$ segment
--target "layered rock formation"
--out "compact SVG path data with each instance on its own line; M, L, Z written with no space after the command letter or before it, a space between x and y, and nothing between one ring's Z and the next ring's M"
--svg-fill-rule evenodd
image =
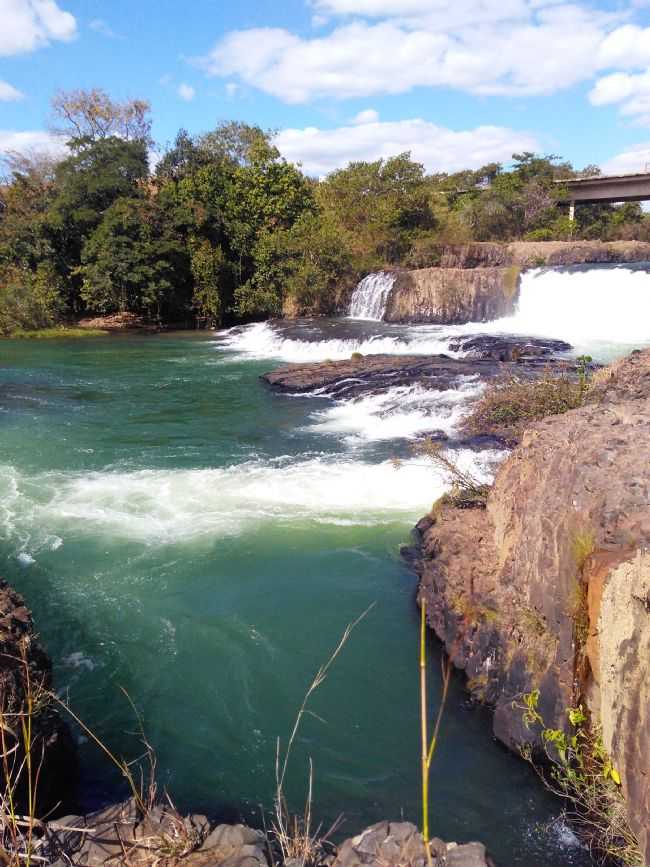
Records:
M450 268L428 268L398 273L387 303L384 321L396 323L414 322L442 324L491 321L513 313L518 295L519 279L519 269L515 266L502 267L484 267L472 269Z
M476 242L459 245L441 245L435 264L442 268L477 268L515 266L522 268L529 268L545 266L567 266L594 263L629 263L650 261L650 243L637 241L618 241L606 242L596 240L592 241L523 241L504 244L492 242Z
M534 424L499 470L485 509L460 510L444 505L419 523L420 555L416 563L431 625L446 646L455 665L466 671L472 694L495 705L494 733L512 748L535 737L522 723L522 695L539 688L539 708L547 726L564 728L567 709L581 700L590 708L593 724L602 726L603 741L621 775L632 825L650 861L650 503L650 352L646 350L598 373L587 406Z

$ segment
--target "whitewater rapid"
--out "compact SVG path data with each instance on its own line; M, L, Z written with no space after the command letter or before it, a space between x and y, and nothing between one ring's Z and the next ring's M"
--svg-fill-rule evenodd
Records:
M24 565L30 565L43 550L54 550L81 536L132 541L146 545L176 544L234 536L265 522L311 521L347 525L372 525L399 520L409 524L442 493L450 483L444 472L423 457L370 463L342 455L322 455L313 457L262 459L215 469L111 471L87 473L45 473L27 476L11 465L0 466L0 536L13 543L15 554ZM459 466L484 480L490 478L500 452L460 450L457 454Z

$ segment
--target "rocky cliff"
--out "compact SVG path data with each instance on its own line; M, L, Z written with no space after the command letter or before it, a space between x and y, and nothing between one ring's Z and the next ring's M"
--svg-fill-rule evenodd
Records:
M512 748L535 737L522 723L522 695L534 689L540 689L540 711L548 727L565 727L567 709L582 700L590 708L593 724L602 726L603 741L621 775L632 825L650 862L650 461L650 352L646 350L600 372L587 406L534 424L499 470L485 509L457 509L444 505L419 523L420 545L417 567L431 625L446 646L455 665L466 671L473 695L494 705L494 733Z
M389 297L384 318L388 322L400 323L409 322L422 322L439 324L490 321L513 313L518 295L519 279L519 269L515 266L502 267L485 267L472 269L450 268L428 268L398 273L394 286Z

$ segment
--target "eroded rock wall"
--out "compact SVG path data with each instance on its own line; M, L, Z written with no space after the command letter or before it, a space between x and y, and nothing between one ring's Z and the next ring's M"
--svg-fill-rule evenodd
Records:
M450 268L428 268L398 273L386 307L384 321L397 323L416 322L441 324L490 321L514 313L519 287L519 269L514 266L503 267L486 267L470 269Z
M420 522L421 554L417 567L431 625L445 644L455 664L466 671L471 692L494 705L494 734L511 748L536 738L522 723L522 695L537 687L541 692L540 711L547 725L560 728L566 724L566 710L580 700L586 701L622 776L632 822L650 862L650 622L650 355L646 350L600 372L588 405L533 425L499 470L485 510L458 510L445 505Z

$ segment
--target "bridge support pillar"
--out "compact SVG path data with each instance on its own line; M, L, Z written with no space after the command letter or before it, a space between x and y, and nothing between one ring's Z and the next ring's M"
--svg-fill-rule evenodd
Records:
M569 207L569 218L571 222L575 222L575 201L571 201Z

